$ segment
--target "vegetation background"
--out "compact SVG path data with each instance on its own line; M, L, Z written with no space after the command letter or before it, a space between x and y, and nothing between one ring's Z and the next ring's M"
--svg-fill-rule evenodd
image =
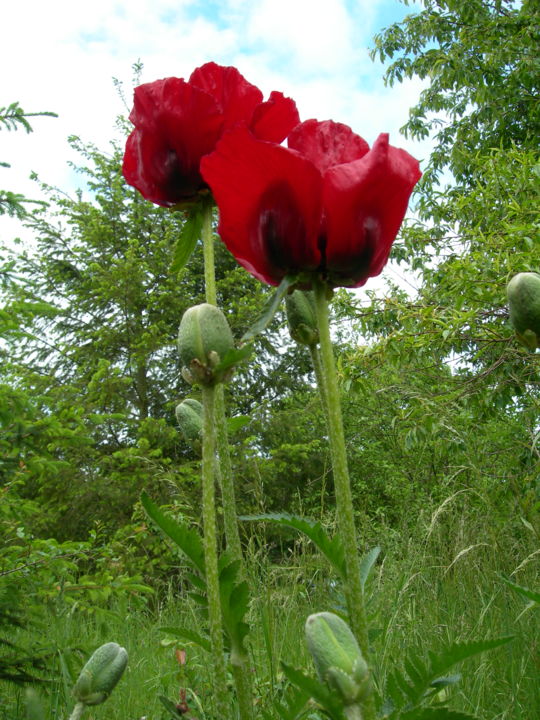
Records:
M423 0L423 9L374 38L373 56L385 63L388 83L415 76L427 82L418 104L412 108L405 132L417 137L434 134L436 146L415 198L415 212L394 247L392 259L416 279L418 293L388 283L383 293L337 291L334 306L344 412L359 532L364 550L380 544L382 552L368 589L379 675L427 643L515 635L514 642L467 666L464 681L452 694L451 706L487 719L532 720L540 716L540 630L537 607L529 606L502 579L538 590L540 520L539 357L516 344L506 307L505 282L519 271L540 271L539 213L540 161L538 155L540 10L533 0ZM148 204L122 180L120 147L95 148L74 137L88 191L74 196L45 184L50 204L37 209L12 193L0 192L0 210L24 217L35 244L2 251L0 330L0 719L25 718L23 685L41 680L46 718L64 715L70 703L69 690L86 655L103 641L114 640L128 647L130 671L106 706L95 708L95 718L169 717L158 695L177 701L179 687L187 688L194 715L200 718L208 680L203 652L157 628L202 623L183 576L183 562L149 525L138 501L142 489L181 518L199 524L199 460L178 434L174 417L175 404L192 392L180 376L174 341L179 319L186 308L203 300L202 259L199 248L179 275L169 271L183 217ZM228 390L237 493L242 513L295 512L332 524L332 477L323 419L307 355L289 339L280 314L259 341L256 359L239 370ZM286 685L278 661L308 666L300 638L307 613L340 604L328 567L309 544L293 532L246 522L243 540L252 577L251 642L260 707L268 713ZM269 291L242 270L217 239L218 300L238 338L257 317ZM1 111L0 129L6 133L24 122L24 114L12 106ZM173 653L186 647L188 662L180 667Z

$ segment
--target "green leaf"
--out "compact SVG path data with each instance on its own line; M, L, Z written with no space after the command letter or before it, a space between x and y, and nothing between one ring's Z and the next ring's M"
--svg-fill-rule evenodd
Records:
M533 591L526 587L517 584L507 578L501 576L501 579L511 588L516 592L526 598L533 601L533 603L540 604L540 593Z
M362 558L360 564L360 577L362 588L363 589L371 571L381 551L381 547L377 546L366 553Z
M300 688L290 685L284 694L283 698L284 702L273 701L273 708L278 714L281 720L295 720L302 715L307 702L310 697L310 693ZM276 716L268 714L263 710L263 717L267 720L272 720Z
M325 556L330 562L339 574L343 581L346 581L345 556L340 537L337 535L332 538L329 537L319 521L314 520L286 513L272 513L268 514L242 516L238 519L245 521L268 521L278 525L289 527L298 530L307 536Z
M173 253L173 258L170 269L170 273L177 273L184 268L192 254L198 240L201 234L203 219L203 212L201 207L195 206L190 212L183 225Z
M308 694L322 706L333 720L344 720L343 704L339 697L335 694L330 692L319 680L306 675L301 671L290 666L282 662L281 666L285 675L290 682L301 690Z
M164 514L144 491L141 496L141 502L146 511L149 516L164 533L168 537L175 543L202 574L205 575L204 552L202 541L199 535L196 531Z
M297 276L290 276L286 275L283 279L278 287L264 307L261 315L251 327L246 332L241 339L244 342L252 339L265 330L270 324L282 300L290 289L298 280Z
M513 640L513 636L507 636L491 640L471 642L469 643L454 643L438 654L430 652L428 654L430 658L432 672L437 676L445 674L453 665L466 659L501 646Z
M219 584L222 615L224 628L230 644L231 651L239 658L243 658L247 655L244 646L244 639L249 631L249 627L243 620L249 608L249 586L245 581L237 582L240 570L240 561L231 559L230 554L226 553L219 558Z
M445 687L451 686L456 684L462 680L462 676L459 672L455 674L438 678L432 681L431 686L439 690Z
M228 349L224 356L214 369L215 374L216 373L224 372L250 357L254 349L252 344L248 344L238 348Z
M157 628L162 632L187 640L194 643L206 651L211 652L211 647L210 640L206 637L197 633L190 629L182 626L166 627Z
M197 572L186 572L186 579L192 583L194 587L204 592L206 591L206 583L204 578L200 576Z
M404 660L404 667L407 677L397 667L388 673L386 684L386 694L389 699L384 703L398 711L406 708L408 712L417 708L439 692L444 687L459 681L460 675L447 675L448 670L457 663L475 655L500 646L510 641L513 637L505 637L492 640L467 643L455 643L437 653L428 650L428 663L424 662L420 657L417 652L411 651ZM417 715L410 715L411 719Z

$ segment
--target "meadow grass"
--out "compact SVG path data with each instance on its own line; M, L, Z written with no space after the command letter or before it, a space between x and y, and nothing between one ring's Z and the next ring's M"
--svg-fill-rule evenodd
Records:
M538 588L538 559L534 536L516 522L494 527L481 505L469 513L465 498L456 495L436 511L421 516L399 532L380 529L383 550L366 588L371 627L375 630L372 641L376 678L381 685L391 666L402 666L410 648L426 654L428 648L436 650L447 644L513 635L512 643L467 661L456 670L464 675L462 681L450 691L450 705L486 720L537 720L540 716L540 638L539 607L525 611L525 601L502 582L502 574L525 586ZM72 706L70 688L86 658L98 645L113 640L127 648L130 658L128 670L108 702L85 711L87 720L165 720L171 716L159 700L161 695L176 703L183 687L193 716L201 720L212 717L205 709L210 691L209 659L203 650L159 630L163 627L186 626L200 633L205 629L199 606L173 580L151 608L124 601L91 615L62 607L49 608L40 627L34 629L53 650L54 682L41 691L45 720L67 718ZM338 608L341 601L339 590L325 561L313 551L307 540L299 537L288 554L277 563L269 561L267 553L250 544L247 561L250 584L254 591L250 612L250 645L257 708L272 712L273 702L287 686L279 661L313 671L303 643L303 625L310 612ZM0 686L2 720L24 719L23 692L11 684ZM175 656L175 649L186 650L186 664L181 668ZM233 702L230 707L230 720L236 717Z

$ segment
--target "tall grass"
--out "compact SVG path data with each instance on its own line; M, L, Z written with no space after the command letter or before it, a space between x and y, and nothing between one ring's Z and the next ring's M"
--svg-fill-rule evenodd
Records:
M401 531L378 528L383 550L367 586L368 601L377 681L382 689L389 667L403 663L409 649L435 649L451 643L513 635L514 642L463 664L463 681L451 690L451 706L490 720L537 720L540 716L540 635L539 608L524 612L525 602L501 581L501 574L524 586L538 587L538 557L534 536L519 521L493 524L490 503L481 498L473 504L465 492L451 496L440 506L403 524ZM170 717L158 696L177 702L180 688L186 689L186 697L194 717L204 720L210 687L209 660L203 650L159 630L163 627L187 626L200 633L205 625L198 605L172 583L153 610L122 604L91 615L49 608L40 627L33 629L53 651L53 682L41 690L46 720L66 718L71 707L70 688L87 655L100 644L113 640L126 647L130 660L127 672L107 703L87 710L87 720L164 720ZM248 556L248 574L253 593L250 614L250 644L257 708L270 711L286 686L279 662L311 669L303 641L303 624L312 611L329 610L341 605L340 593L324 560L300 537L287 555L274 563L252 542ZM0 689L0 720L24 719L23 691L5 683ZM186 649L186 665L180 666L175 655L175 648ZM237 716L231 704L230 720Z

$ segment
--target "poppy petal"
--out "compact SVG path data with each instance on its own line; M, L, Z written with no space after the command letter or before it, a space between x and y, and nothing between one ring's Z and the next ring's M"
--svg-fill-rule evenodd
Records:
M232 67L221 66L213 62L209 62L193 71L189 80L189 84L205 92L213 98L223 119L223 130L228 129L239 123L249 123L255 109L263 100L262 92L258 88L247 81L236 68Z
M324 174L328 168L356 160L364 156L369 150L368 144L359 136L354 133L349 126L329 120L320 122L314 119L310 119L298 125L290 134L288 138L288 144L289 148L295 149L307 158Z
M284 96L281 92L273 91L268 100L258 106L254 112L250 127L255 136L259 139L277 143L281 143L295 126L299 123L299 114L295 102L290 98Z
M412 190L421 176L418 161L405 151L388 145L388 134L381 134L369 152L362 158L353 162L333 167L327 171L324 182L323 201L326 217L326 229L327 233L325 257L329 280L332 284L358 287L364 284L368 278L379 274L388 260L391 248L404 217Z
M276 286L287 273L315 270L320 264L320 252L317 245L321 213L322 178L314 166L299 154L278 145L257 140L246 128L238 128L224 135L213 153L203 158L201 165L202 175L212 190L220 211L219 233L225 244L241 265L257 278Z
M138 190L148 200L164 207L170 207L193 193L193 188L201 184L201 179L198 171L189 175L181 171L176 153L162 141L160 137L153 133L134 130L128 138L124 155L122 171L127 182Z
M204 184L199 172L200 158L213 149L222 129L222 118L215 101L210 95L178 78L167 78L139 86L135 89L134 104L130 119L135 126L137 134L131 141L129 146L132 156L127 165L131 169L135 157L148 166L140 169L138 174L145 177L147 183L164 184L160 190L156 189L161 199L158 204L172 205L182 199L189 198L198 192ZM160 162L165 163L162 169L157 168ZM152 147L156 153L156 158L151 155ZM140 190L147 199L152 198ZM154 190L149 193L155 195Z

